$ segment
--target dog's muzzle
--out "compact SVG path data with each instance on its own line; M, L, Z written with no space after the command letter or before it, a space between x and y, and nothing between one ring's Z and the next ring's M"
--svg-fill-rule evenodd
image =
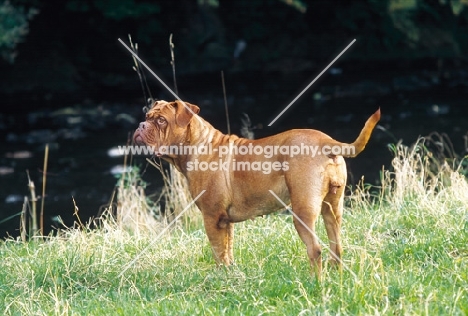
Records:
M144 136L143 136L147 128L146 124L148 124L145 122L141 122L135 132L133 136L133 138L134 142L138 145L143 145L145 144L144 140Z

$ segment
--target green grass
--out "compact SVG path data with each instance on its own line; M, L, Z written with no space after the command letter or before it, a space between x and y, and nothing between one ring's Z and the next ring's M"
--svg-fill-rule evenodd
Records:
M396 214L391 208L383 209L355 210L346 214L344 232L345 250L344 263L355 275L344 268L342 273L326 266L322 284L311 278L304 248L293 227L290 216L273 216L237 225L236 250L236 266L216 269L208 242L202 229L188 233L179 229L157 241L120 277L122 268L154 240L151 236L136 237L122 231L69 231L61 238L56 237L46 242L32 242L25 244L13 241L4 242L0 249L2 260L0 274L0 301L5 314L31 315L72 314L90 315L207 314L266 314L289 315L304 312L308 314L377 314L385 312L389 314L466 314L468 310L467 294L468 282L468 243L467 224L460 221L460 215L467 212L459 208L448 210L442 218L436 218L421 208L413 207ZM320 237L326 241L321 224Z
M444 182L428 177L421 165L427 162L417 152L411 152L394 162L395 171L385 173L383 189L372 196L368 190L358 189L347 199L343 228L344 268L341 272L325 264L322 283L316 281L311 275L305 248L294 229L291 216L275 215L237 224L235 235L235 266L217 268L202 226L185 229L180 225L157 240L158 231L137 234L109 222L101 230L71 229L45 241L21 242L7 239L0 244L0 309L7 315L217 315L257 315L261 314L282 315L351 315L468 315L468 183L460 173L442 165L436 173ZM328 241L320 219L317 232L322 241ZM125 271L125 266L143 251L142 255ZM329 253L324 246L324 260Z

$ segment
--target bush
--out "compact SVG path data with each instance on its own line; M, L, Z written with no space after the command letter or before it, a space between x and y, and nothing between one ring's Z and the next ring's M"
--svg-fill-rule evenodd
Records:
M4 60L10 63L13 63L17 54L15 49L18 44L24 40L29 31L29 22L33 16L37 14L38 10L34 8L25 9L24 7L16 7L8 1L6 1L0 4L0 54Z

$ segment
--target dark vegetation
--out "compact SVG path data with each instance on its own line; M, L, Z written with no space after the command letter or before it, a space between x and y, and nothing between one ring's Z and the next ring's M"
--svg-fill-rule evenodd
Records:
M173 33L178 86L181 97L201 106L203 116L224 133L226 126L220 72L224 70L232 132L238 134L244 112L249 114L257 138L292 128L316 128L342 141L353 141L367 116L381 106L384 115L365 152L357 159L348 161L349 185L355 185L364 174L366 182L378 184L381 165L389 166L392 156L387 146L401 141L409 145L419 136L435 131L452 140L454 148L447 157L466 154L468 147L468 109L466 105L468 81L468 6L464 0L188 0L16 0L0 1L0 234L18 234L18 218L24 195L29 195L27 169L36 185L38 196L42 186L44 145L49 142L51 152L45 197L46 227L52 227L59 215L68 226L75 220L72 195L80 208L83 219L98 215L100 207L109 203L116 180L111 170L121 160L107 156L107 149L123 144L142 118L143 98L139 81L133 69L131 56L116 39L120 38L128 43L128 33L139 46L140 56L171 86L172 76L169 36ZM270 129L265 125L310 82L353 38L358 40L339 60L332 72L326 74ZM144 157L135 157L134 163L142 167L144 180L148 182L148 195L154 194L162 184L160 172L146 165ZM147 78L154 97L170 100L174 98L151 77Z
M329 0L325 1L301 0L285 1L275 0L240 1L217 0L146 1L126 0L68 0L64 1L12 0L3 2L0 11L0 51L2 58L0 65L1 78L0 93L15 100L33 97L49 101L59 97L76 98L101 96L106 92L113 97L119 97L128 90L135 89L138 85L128 66L128 56L117 42L117 38L127 38L127 34L132 34L134 41L140 44L144 56L152 66L170 76L168 38L173 32L179 76L223 70L234 71L298 72L314 68L317 63L327 60L353 38L357 38L360 43L344 56L344 61L369 63L380 61L403 66L407 63L421 61L432 63L433 67L445 59L458 63L468 49L468 8L463 1L413 0ZM245 50L241 53L235 50L245 43Z

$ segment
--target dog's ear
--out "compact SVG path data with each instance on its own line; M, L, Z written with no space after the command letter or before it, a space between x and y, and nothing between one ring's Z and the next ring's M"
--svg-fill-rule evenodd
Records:
M184 127L185 128L189 123L194 114L198 114L200 110L198 106L191 104L187 102L182 102L178 100L172 103L176 110L176 122L180 127Z

